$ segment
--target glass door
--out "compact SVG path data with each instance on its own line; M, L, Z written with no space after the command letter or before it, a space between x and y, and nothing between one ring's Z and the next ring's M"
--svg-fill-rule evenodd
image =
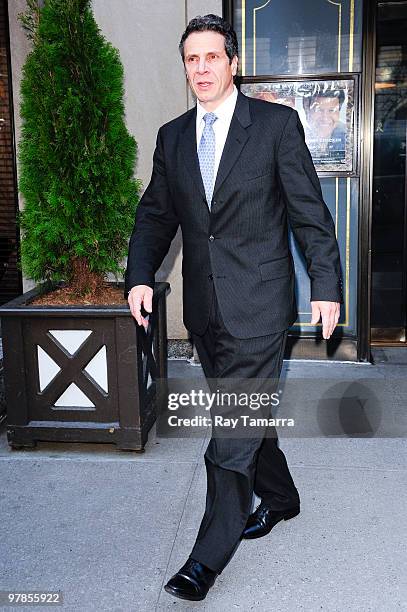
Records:
M406 343L407 291L407 236L406 161L407 127L407 1L378 2L377 17L375 101L372 218L372 265L371 338L373 343L397 344Z

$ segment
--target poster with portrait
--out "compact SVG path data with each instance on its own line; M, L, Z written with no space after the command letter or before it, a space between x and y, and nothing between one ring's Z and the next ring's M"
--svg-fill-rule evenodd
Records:
M241 91L246 95L267 101L288 105L297 110L304 128L306 142L312 156L316 171L334 173L340 172L351 173L355 172L354 147L354 130L355 92L354 79L333 79L331 80L312 80L269 82L248 82L242 84Z

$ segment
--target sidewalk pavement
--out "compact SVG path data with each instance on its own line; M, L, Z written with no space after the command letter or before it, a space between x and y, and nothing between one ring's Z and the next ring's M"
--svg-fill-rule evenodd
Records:
M406 523L406 440L400 437L374 437L383 430L358 432L359 423L353 432L345 422L343 436L338 438L338 422L333 423L333 437L317 437L304 421L304 437L280 435L280 442L301 497L301 513L296 519L278 524L267 538L243 542L203 602L186 602L170 597L161 587L182 566L192 547L205 505L206 479L203 456L209 438L158 439L152 429L145 454L117 451L114 445L39 443L35 450L12 451L8 446L4 424L0 433L1 558L0 563L0 590L61 590L64 595L63 610L76 611L142 612L179 610L292 612L394 611L407 610ZM406 425L406 397L400 390L400 382L407 377L406 350L377 351L377 365L285 361L283 376L287 382L296 378L330 379L357 381L373 380L391 388L392 423L402 427ZM170 362L170 377L203 377L201 368L177 359ZM312 420L310 398L298 395L295 408L300 417L307 406L307 421Z

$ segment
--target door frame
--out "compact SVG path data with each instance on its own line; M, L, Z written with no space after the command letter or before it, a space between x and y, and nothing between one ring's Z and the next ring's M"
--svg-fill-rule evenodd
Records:
M371 106L372 120L371 132L372 136L371 151L372 171L371 189L373 184L374 137L375 94L374 87L377 60L376 55L377 46L376 42L377 36L377 5L382 4L386 4L389 2L376 0L370 26L372 34L371 38L374 43L374 52L373 73L372 77L373 81L373 89ZM383 334L383 340L378 337L372 340L370 314L369 310L369 342L370 346L379 347L407 347L406 341L391 340L387 335L387 341L385 331ZM405 205L404 212L404 225L403 256L403 266L404 270L402 292L404 297L404 301L407 306L407 291L407 205ZM405 324L404 328L391 328L395 331L398 330L406 336L407 328ZM407 198L407 158L406 160L405 189L405 198ZM372 227L372 209L370 212L370 234ZM370 285L370 300L372 300L372 289ZM376 332L380 329L381 328L376 328Z

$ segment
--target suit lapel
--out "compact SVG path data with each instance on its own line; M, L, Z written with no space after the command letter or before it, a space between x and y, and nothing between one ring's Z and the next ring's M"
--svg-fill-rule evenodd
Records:
M228 134L221 158L214 188L214 196L225 180L238 159L249 137L246 129L251 123L249 104L248 98L239 92L234 113L231 122Z
M181 134L180 141L180 148L186 165L192 178L193 178L201 194L205 199L205 191L201 175L197 153L196 130L196 106L191 112L184 130Z

